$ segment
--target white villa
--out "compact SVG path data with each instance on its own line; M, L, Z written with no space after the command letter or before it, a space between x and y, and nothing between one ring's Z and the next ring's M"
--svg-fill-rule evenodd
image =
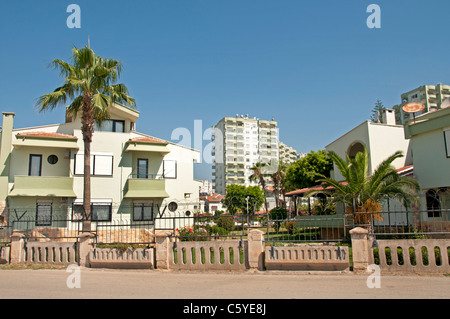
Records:
M93 222L111 222L117 220L128 220L132 223L143 221L152 222L157 215L170 213L189 216L199 205L199 182L194 179L194 163L200 159L200 153L195 150L137 132L136 123L139 117L139 111L117 104L112 107L109 120L105 121L101 127L96 127L91 146L91 202ZM0 201L2 217L5 222L22 218L34 220L37 226L51 226L53 220L66 219L75 222L80 219L83 199L83 152L84 146L81 129L81 119L66 115L65 123L52 125L17 129L13 128L14 113L3 112L0 154Z

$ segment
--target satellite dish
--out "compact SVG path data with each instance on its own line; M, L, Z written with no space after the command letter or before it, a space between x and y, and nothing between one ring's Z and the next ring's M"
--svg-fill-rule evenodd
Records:
M441 109L445 108L450 107L450 98L448 98L442 102L441 105Z
M425 109L425 105L421 104L423 103L416 102L412 102L407 104L402 107L403 111L409 113L413 113L413 119L415 123L415 113L421 111Z
M407 112L408 113L413 113L421 111L425 109L425 105L421 103L417 102L412 102L407 104L402 107L403 111Z

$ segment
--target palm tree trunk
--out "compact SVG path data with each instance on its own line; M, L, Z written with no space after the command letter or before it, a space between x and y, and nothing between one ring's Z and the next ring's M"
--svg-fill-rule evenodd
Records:
M260 183L263 189L264 199L264 201L266 213L268 213L268 208L266 192L265 183L264 179L261 175Z
M84 94L83 99L82 129L83 138L84 144L84 179L83 202L83 206L85 214L85 218L83 222L83 226L82 230L86 232L91 231L91 183L90 169L91 165L90 161L92 136L93 136L93 130L94 118L93 111L91 107L92 94Z
M91 231L91 193L90 188L91 190L90 169L90 153L91 153L90 149L91 143L84 140L84 179L83 202L83 206L85 214L85 218L83 222L83 231L87 232Z

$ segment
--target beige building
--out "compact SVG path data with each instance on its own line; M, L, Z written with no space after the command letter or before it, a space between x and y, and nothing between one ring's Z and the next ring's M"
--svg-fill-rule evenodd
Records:
M183 213L190 212L197 208L200 183L194 180L193 163L200 159L200 153L192 149L177 145L136 131L136 123L139 117L139 111L120 105L115 105L110 112L110 120L105 121L101 127L96 126L91 147L91 202L93 222L110 222L116 220L128 220L133 224L141 221L152 222L157 214L164 212ZM80 118L71 118L67 115L65 123L52 125L17 129L13 128L14 113L3 113L0 154L0 199L4 209L3 214L5 219L27 218L35 221L37 226L51 225L53 220L66 219L76 223L81 217L83 197L83 143Z
M450 85L438 84L436 85L423 85L415 89L405 93L401 94L401 104L397 105L393 107L396 113L396 120L398 124L404 124L413 117L413 114L404 112L402 108L405 104L413 102L418 102L424 104L425 108L424 110L414 114L416 116L429 112L432 112L450 106L450 101L447 100L450 98Z
M424 198L421 209L428 212L428 216L423 216L423 219L440 217L448 222L450 215L450 112L450 108L446 108L434 112L425 114L417 117L415 122L410 122L405 125L405 136L410 141L414 157L414 175L421 187Z

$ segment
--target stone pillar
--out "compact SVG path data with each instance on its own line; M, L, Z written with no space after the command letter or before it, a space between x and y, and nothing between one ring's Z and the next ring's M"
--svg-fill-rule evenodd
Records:
M169 236L172 234L168 232L161 232L156 234L155 235L155 239L156 243L155 250L155 268L160 269L169 269L169 253L170 245Z
M14 232L11 236L10 258L10 263L12 264L16 264L24 261L24 251L25 235L19 232Z
M264 253L265 249L264 244L264 232L260 230L255 229L249 231L248 238L248 261L250 269L257 270L264 270Z
M366 272L367 268L369 265L371 259L370 256L370 247L368 237L368 230L360 227L356 227L349 232L351 236L352 251L353 263L353 271L358 272L362 272L360 271Z
M90 267L89 260L89 252L93 247L92 245L96 236L95 234L87 232L85 232L78 236L77 236L79 244L78 247L78 251L79 265L83 267Z

